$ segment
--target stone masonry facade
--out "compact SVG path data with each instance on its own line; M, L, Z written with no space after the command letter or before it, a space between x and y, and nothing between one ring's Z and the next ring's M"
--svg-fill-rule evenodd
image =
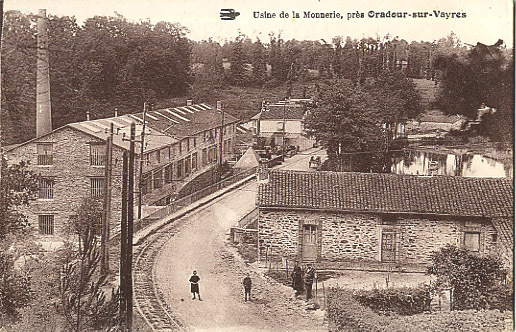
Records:
M395 255L394 263L402 265L425 265L430 263L431 253L448 244L464 247L465 233L471 233L478 242L478 253L497 255L499 248L495 229L488 218L474 218L401 214L358 213L261 208L259 216L258 239L260 257L264 257L265 252L300 260L302 256L303 224L317 225L317 262L382 262L382 233L387 232L394 234Z
M54 236L61 236L67 233L67 224L71 216L75 215L84 198L91 196L92 190L91 178L104 178L105 174L104 166L90 166L90 149L92 144L102 144L100 148L105 149L105 142L99 139L70 128L63 128L30 143L10 151L8 155L10 165L22 161L29 162L29 169L43 178L53 179L53 199L38 199L31 201L29 206L21 210L29 219L30 226L38 232L38 215L54 215ZM121 213L121 184L122 156L123 150L114 145L113 153L112 189L111 208L111 229L115 228L120 223ZM38 166L38 157L37 146L41 143L52 143L53 165Z

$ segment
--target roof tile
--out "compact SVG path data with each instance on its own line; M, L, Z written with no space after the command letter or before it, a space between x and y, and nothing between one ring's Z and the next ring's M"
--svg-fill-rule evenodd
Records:
M490 217L512 217L514 204L513 193L513 184L511 180L500 178L472 178L445 176L424 177L420 176L370 173L279 171L271 171L269 183L260 184L258 203L260 207L275 207L361 211L392 213L412 213Z

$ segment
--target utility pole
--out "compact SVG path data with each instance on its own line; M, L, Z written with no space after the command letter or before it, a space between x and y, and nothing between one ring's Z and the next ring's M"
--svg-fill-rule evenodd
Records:
M134 212L134 172L135 150L135 125L133 122L130 128L130 142L128 184L128 213L127 236L127 257L126 272L127 291L126 295L127 305L127 317L126 319L128 332L132 331L133 298L132 279L132 267L133 245L133 234Z
M224 125L225 115L223 105L221 100L220 102L220 107L222 114L221 124L219 138L219 155L218 174L218 179L216 180L220 181L223 161L223 139Z
M1 69L0 71L0 188L2 188L2 183L3 176L2 178L3 168L4 154L3 147L3 143L2 120L1 94ZM3 26L4 0L0 0L0 70L1 68L1 62L2 44L1 44L3 32ZM0 200L3 200L3 197L0 196Z
M284 163L285 159L285 137L286 127L285 129L286 123L286 102L283 106L283 125L282 149L282 160Z
M132 278L133 231L134 213L134 175L135 153L135 123L131 123L130 130L130 142L129 153L124 152L123 171L122 200L122 213L121 236L121 257L120 261L121 295L121 299L120 314L122 319L123 331L132 332L133 299Z
M122 180L122 202L120 242L121 244L120 271L120 305L119 312L121 319L122 330L124 330L127 307L127 303L126 299L127 295L126 267L127 263L127 228L128 202L127 198L128 188L128 154L126 150L123 153Z
M106 275L109 270L109 247L108 245L110 229L111 191L112 163L112 157L113 139L114 125L115 124L111 123L110 134L106 140L106 154L105 169L104 192L104 198L102 230L101 245L101 274Z
M144 160L144 138L145 134L146 120L147 105L144 101L143 114L143 123L141 135L140 161L139 165L138 194L138 204L137 219L140 220L141 218L142 212L141 214L142 206L142 187L143 183L142 179Z

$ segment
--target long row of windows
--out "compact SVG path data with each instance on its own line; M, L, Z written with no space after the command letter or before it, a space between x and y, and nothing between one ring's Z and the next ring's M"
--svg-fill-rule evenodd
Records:
M382 231L381 244L381 260L384 262L395 262L397 259L399 253L397 251L397 244L399 240L399 232L392 230ZM481 252L482 250L481 231L468 231L466 230L462 232L462 246L467 249L473 252ZM493 246L497 243L497 234L495 233L491 235L490 241Z
M174 158L175 155L180 155L184 152L188 153L193 148L197 147L197 137L189 137L184 139L180 143L153 152L147 153L144 157L147 165L149 165L151 161L151 154L155 154L155 159L157 163L161 163L162 156L168 156L169 160ZM53 165L53 143L37 143L37 165L44 166L48 166ZM105 143L90 143L90 166L104 166L106 161L106 147ZM203 143L214 143L215 139L215 130L208 130L203 133ZM225 127L224 131L226 135L226 131L230 134L234 132L233 124ZM223 150L227 151L226 142Z
M54 160L53 155L53 143L37 143L37 165L42 166L48 166L53 165ZM90 166L104 166L106 159L106 145L102 143L90 143Z
M197 152L193 153L193 154L180 159L173 163L171 163L162 168L157 169L143 174L142 179L142 192L144 195L151 192L153 190L161 188L166 184L172 183L174 178L181 179L198 169L199 165L199 156ZM211 150L214 156L215 147L214 146Z
M193 148L197 147L197 137L189 137L184 139L179 143L172 146L169 146L156 151L146 153L144 157L146 165L151 165L151 158L158 164L162 162L163 158L168 156L168 160L174 159L175 156L180 156L184 153L189 153ZM203 132L202 137L203 143L215 143L216 134L215 130L210 130ZM228 133L232 133L235 131L232 125L224 127L226 128ZM226 142L224 150L229 151L230 143L226 146ZM231 138L229 138L229 142L231 142Z
M143 183L142 190L144 194L156 189L163 187L164 183L171 183L174 176L174 169L176 178L180 179L186 176L198 168L199 157L197 152L179 160L175 163L171 163L163 168L155 170L150 173L144 174L142 179ZM38 199L54 199L54 188L55 180L52 178L41 178L39 182ZM104 177L90 177L90 195L93 197L102 197L104 192ZM201 166L205 166L211 163L217 162L217 145L202 149L201 162ZM224 140L224 148L225 154L231 146L231 139ZM95 159L99 164L103 163L103 159L96 155Z
M54 188L55 180L52 178L40 178L39 182L38 199L54 199ZM91 197L102 197L104 193L104 177L90 177L90 193Z

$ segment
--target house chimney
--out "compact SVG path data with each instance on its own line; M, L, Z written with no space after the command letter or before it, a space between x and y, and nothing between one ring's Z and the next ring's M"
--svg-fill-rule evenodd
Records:
M114 111L114 117L118 117L118 108L115 108Z
M266 100L263 100L261 106L261 111L267 111L269 107L268 108L269 104Z
M222 101L218 100L216 102L216 110L221 111L222 109Z
M194 103L193 99L188 99L186 102L186 106L190 106L194 104Z
M86 120L89 121L90 121L90 112L88 109L86 112Z
M51 116L50 88L49 75L49 63L48 44L46 9L40 9L38 13L37 26L37 70L36 103L37 107L36 122L36 136L38 137L43 135L52 131Z

